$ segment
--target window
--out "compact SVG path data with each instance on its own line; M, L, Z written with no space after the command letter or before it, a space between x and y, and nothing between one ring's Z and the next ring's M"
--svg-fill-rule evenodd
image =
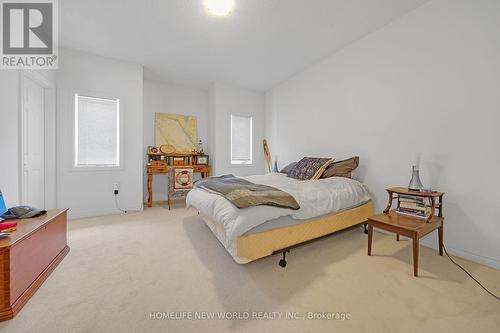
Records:
M235 115L231 115L231 164L252 164L252 117L248 116Z
M119 130L119 99L106 99L75 94L75 167L120 167L119 144L120 135Z

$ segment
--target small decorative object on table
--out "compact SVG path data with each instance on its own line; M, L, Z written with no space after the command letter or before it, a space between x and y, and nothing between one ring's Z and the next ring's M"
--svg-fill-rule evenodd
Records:
M159 149L164 154L172 154L176 152L176 150L174 146L170 144L162 144Z
M148 154L155 154L159 153L159 151L157 147L152 146L148 146Z
M196 150L197 153L203 155L204 153L203 141L200 139L199 138Z
M184 157L173 157L173 165L176 166L181 166L185 165L185 161Z
M421 153L417 153L415 156L415 160L413 165L412 168L412 176L410 182L408 186L408 189L412 191L418 191L422 190L423 186L419 176L419 166L421 157Z
M200 165L208 165L209 156L207 155L198 155L197 158L197 164Z
M277 161L277 157L275 157L275 159L273 169L273 173L278 173L279 171Z
M444 221L443 212L443 200L444 193L435 191L429 193L417 192L401 187L394 187L386 189L389 195L389 201L387 206L383 213L373 216L368 219L368 255L371 255L371 250L373 231L374 227L391 232L396 233L396 238L399 242L399 234L413 239L413 254L414 276L418 276L418 267L419 239L437 229L438 229L439 256L443 256L443 225ZM397 209L391 210L392 205L394 200L397 200ZM436 207L438 211L437 217L435 214ZM431 203L426 203L428 199Z

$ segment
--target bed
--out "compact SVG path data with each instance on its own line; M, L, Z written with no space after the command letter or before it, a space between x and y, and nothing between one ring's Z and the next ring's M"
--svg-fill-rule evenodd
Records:
M300 209L296 210L269 206L258 206L241 209L236 207L222 196L200 188L194 188L186 198L187 206L196 208L205 222L236 262L242 264L280 252L302 243L363 223L373 214L373 205L367 188L361 183L353 179L341 177L333 177L315 180L297 180L280 173L269 173L271 174L242 177L252 182L275 187L292 195L300 205Z

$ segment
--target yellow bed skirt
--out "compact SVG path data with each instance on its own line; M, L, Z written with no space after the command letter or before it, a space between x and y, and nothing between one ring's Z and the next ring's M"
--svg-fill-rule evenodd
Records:
M320 217L300 224L291 225L257 233L245 234L237 238L236 243L235 260L239 263L245 263L268 256L279 250L283 249L330 234L365 222L368 218L373 215L373 203L370 201L363 205L337 213ZM201 216L219 238L223 232L218 232L219 225L205 216Z

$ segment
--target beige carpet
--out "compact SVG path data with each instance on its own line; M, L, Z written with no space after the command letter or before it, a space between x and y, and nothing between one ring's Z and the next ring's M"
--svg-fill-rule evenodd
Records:
M396 242L394 237L375 233L372 258L366 255L366 237L357 227L291 251L286 269L276 266L280 256L269 257L243 266L235 263L193 210L180 208L169 211L162 207L155 207L144 212L72 221L69 228L70 253L14 320L0 323L0 331L5 332L282 332L494 332L500 332L500 304L478 287L458 268L429 248L421 248L421 277L413 278L410 243L406 241ZM308 311L350 313L350 320L151 320L150 312L184 311L230 312L239 311L242 317L251 311L295 312L307 316ZM500 293L500 271L458 259L496 293Z

